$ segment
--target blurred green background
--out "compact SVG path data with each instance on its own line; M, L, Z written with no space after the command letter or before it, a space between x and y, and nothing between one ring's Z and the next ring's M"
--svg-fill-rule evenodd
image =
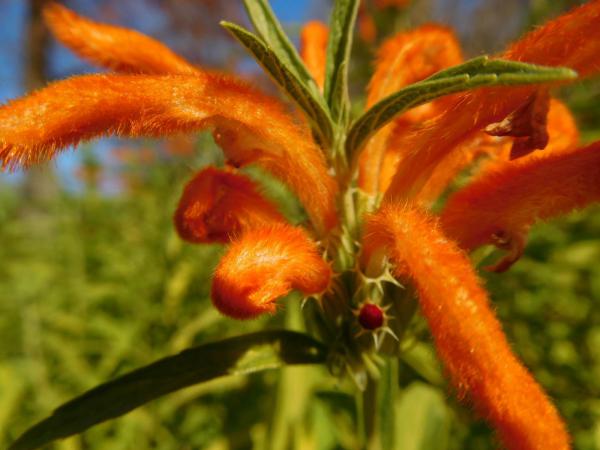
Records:
M103 141L84 146L75 154L40 170L0 177L0 448L6 447L20 432L68 399L115 376L192 345L263 328L300 328L297 299L291 297L278 316L243 323L220 317L209 302L209 278L223 248L216 246L190 246L177 239L170 219L184 183L201 166L223 161L209 136L196 136L164 141ZM515 349L555 401L573 434L576 449L600 449L600 311L595 307L600 299L600 207L595 207L534 228L525 257L505 275L483 274L504 327ZM231 377L183 390L79 436L55 444L55 449L358 449L353 387L330 377L322 368L301 367L243 377ZM396 431L401 450L484 449L497 448L490 429L448 393L440 374L423 320L416 318L398 376L401 392L397 402ZM231 2L200 1L194 2L148 2L162 19L133 16L115 2L70 2L75 9L105 20L136 26L169 42L173 48L202 63L239 70L269 89L273 88L217 28L188 21L192 10L198 20L242 17L242 10ZM500 13L497 1L417 0L409 10L374 11L379 40L389 32L433 17L456 25L469 52L495 51L529 26L550 18L577 1L505 1ZM21 47L3 48L2 54L21 60L13 88L3 81L4 97L71 72L90 70L49 42L30 33L38 1L31 1L32 10L23 10ZM595 137L600 115L598 84L589 83L561 92L576 113L586 141ZM321 2L302 2L297 12L277 5L292 35L309 17L326 17L326 5ZM367 81L373 47L359 39L355 50L353 90L359 94ZM281 202L289 218L301 220L301 212L282 186L272 181L265 186L269 195ZM14 1L0 0L0 17L19 13ZM213 44L215 52L202 51ZM43 58L35 61L36 48Z

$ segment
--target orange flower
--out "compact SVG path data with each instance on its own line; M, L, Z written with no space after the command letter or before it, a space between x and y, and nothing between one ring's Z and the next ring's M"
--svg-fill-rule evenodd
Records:
M305 24L302 28L300 35L300 40L301 56L307 68L321 90L323 89L325 77L326 54L329 30L327 26L321 22L317 21L312 21Z
M408 85L419 81L442 69L458 64L463 60L458 40L448 28L434 25L426 25L412 31L400 33L384 42L379 50L374 73L368 87L366 107L370 107L392 93ZM436 107L439 102L434 102L407 112L388 125L379 130L368 142L361 154L358 184L361 189L371 194L376 192L389 176L387 173L380 173L390 166L384 163L384 157L390 136L395 127L403 129L412 124L420 122L436 114ZM394 156L389 154L386 163Z
M538 88L534 86L511 88L489 88L457 95L452 106L432 121L416 128L412 133L406 134L401 146L406 153L386 194L388 200L400 198L416 198L436 167L442 163L449 154L460 149L460 144L472 134L488 125L502 120L512 112L527 104ZM501 56L515 60L541 64L566 66L576 70L581 76L597 72L600 68L597 58L591 56L600 52L600 1L593 0L534 31L512 46Z
M468 258L454 243L446 238L432 218L414 208L387 204L368 220L365 229L364 244L367 255L382 247L386 249L394 265L394 275L409 279L417 289L421 309L428 322L437 350L461 396L468 396L481 414L493 423L505 445L512 449L565 449L569 447L569 437L557 412L536 382L514 356L496 318L491 310L487 296L475 274Z
M208 167L196 174L185 188L174 216L174 224L180 236L189 242L200 243L221 242L225 243L247 231L271 223L284 222L283 216L278 212L276 207L268 201L259 193L255 184L248 177L230 170L221 170L214 167Z
M460 396L470 398L510 449L566 449L570 442L559 414L511 351L467 256L462 251L490 242L513 251L497 268L507 268L523 250L525 232L532 223L600 200L600 143L576 150L578 132L566 107L549 97L549 85L483 89L442 99L404 114L378 132L367 143L357 161L350 161L341 150L348 132L343 119L327 124L335 130L331 149L316 143L304 122L289 114L285 105L232 78L196 68L151 39L129 31L92 22L53 4L46 14L59 38L81 55L101 65L131 74L81 76L62 81L0 108L0 161L11 169L49 160L61 149L104 134L127 136L160 136L209 129L232 167L258 164L288 184L305 207L312 225L308 231L288 224L252 181L232 168L202 170L186 185L173 221L181 237L192 242L221 242L230 245L215 271L211 299L220 312L244 320L276 311L276 301L293 290L320 297L323 308L317 312L327 339L336 336L332 352L338 351L361 325L351 311L366 303L382 313L395 301L383 294L399 287L389 274L415 287L441 357ZM430 25L394 36L381 47L368 93L367 107L410 84L461 61L461 52L453 33L442 27ZM572 67L587 76L600 68L595 56L600 49L600 0L595 0L543 26L509 48L503 56L514 60ZM459 245L444 236L436 221L412 204L429 204L436 200L456 173L483 155L490 157L482 174L450 200L442 218L443 228ZM303 58L319 85L323 85L327 30L314 22L303 29ZM353 372L375 348L356 340L342 349L345 366ZM384 204L377 212L378 195L385 193ZM298 57L285 45L287 59ZM348 171L358 161L358 175ZM383 282L394 282L396 286L382 289ZM541 155L530 151L546 146ZM327 109L325 98L316 98Z
M328 173L322 153L310 137L308 130L293 122L279 103L232 78L221 75L203 73L194 75L157 76L151 75L94 75L77 77L54 83L42 90L0 108L0 159L5 167L24 167L50 159L62 148L104 134L116 134L122 136L161 136L212 128L216 141L223 149L230 163L237 166L257 163L289 184L303 203L319 231L323 232L336 224L335 199L336 184Z
M331 274L331 269L318 253L317 247L302 229L285 224L275 224L247 231L240 239L233 242L217 267L213 280L211 297L217 309L228 316L240 319L252 318L264 313L275 313L275 300L288 294L292 289L296 289L307 295L323 293L329 288Z
M463 189L450 198L442 215L442 224L448 236L456 240L462 248L470 251L484 244L493 244L511 251L494 269L500 271L508 269L522 254L528 229L536 220L545 220L600 201L600 141L589 146L570 152L559 151L493 166Z
M191 74L199 71L196 67L174 53L161 43L135 31L92 21L79 15L57 3L50 3L43 9L46 22L58 40L81 57L96 65L120 72L154 74Z

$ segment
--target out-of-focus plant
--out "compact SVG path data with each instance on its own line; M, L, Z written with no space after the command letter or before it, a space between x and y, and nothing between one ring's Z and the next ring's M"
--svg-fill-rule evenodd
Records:
M195 243L226 243L228 248L215 270L211 291L212 303L224 314L241 320L276 311L275 301L294 290L302 292L307 332L260 331L189 349L122 376L67 403L13 442L12 449L34 448L122 414L160 396L220 376L246 373L293 364L324 364L333 376L352 379L357 389L355 413L360 446L388 449L402 444L395 417L409 418L411 405L424 404L430 417L439 409L439 398L425 387L414 386L396 406L398 357L411 362L431 383L443 383L433 363L427 366L427 349L410 345L414 335L408 327L416 308L415 294L458 398L467 398L492 426L508 449L567 448L570 440L559 414L529 373L512 353L466 253L488 243L509 251L492 269L506 271L522 254L528 229L536 220L549 218L599 200L600 156L597 143L578 148L578 134L567 109L549 94L550 87L581 75L594 74L599 68L593 57L600 47L600 1L594 0L532 32L496 58L481 57L465 62L450 30L432 25L395 36L383 44L369 88L366 113L350 118L347 72L358 1L336 0L328 29L315 27L304 34L304 63L286 37L265 1L247 0L245 6L259 35L227 22L222 25L250 52L303 113L306 120L288 114L286 107L238 80L197 68L152 39L131 31L91 22L56 4L47 9L47 19L58 38L86 59L124 74L82 76L57 83L0 109L0 157L5 167L23 167L52 158L63 147L103 134L160 136L209 128L227 158L227 168L203 168L186 186L175 214L175 226L182 239ZM254 164L288 184L308 214L303 227L293 225L239 168ZM459 171L484 154L488 160L473 180L449 199L438 221L427 211Z

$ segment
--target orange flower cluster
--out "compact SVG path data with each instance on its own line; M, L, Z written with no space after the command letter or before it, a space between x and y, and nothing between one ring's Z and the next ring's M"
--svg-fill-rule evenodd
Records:
M358 299L339 284L351 276L359 294L367 277L361 272L389 268L395 277L414 286L440 355L459 394L472 400L479 412L495 426L504 444L511 449L567 449L570 441L560 417L539 386L512 353L466 253L483 244L494 244L510 252L494 269L505 270L522 254L527 229L537 220L551 218L600 199L600 143L577 148L578 131L567 108L549 95L549 86L502 87L483 89L443 98L403 114L373 136L362 149L357 164L357 185L346 186L347 177L337 176L305 123L292 115L282 103L229 76L207 72L183 60L161 44L138 33L89 21L54 3L45 12L55 36L80 55L101 66L128 74L87 75L62 81L0 108L0 159L4 167L17 168L49 160L61 149L107 133L123 136L160 136L209 129L228 160L227 169L210 167L199 171L186 186L173 220L180 237L192 243L219 242L229 246L213 277L212 301L222 313L241 320L276 311L275 301L293 290L322 298L324 310L337 310L335 325L356 319L351 312L357 301L383 308L370 298ZM399 33L381 46L368 92L368 107L400 88L462 61L460 46L450 30L429 24L413 31ZM587 76L600 70L600 0L594 0L532 32L501 55L512 60L570 67ZM254 183L238 169L250 164L258 164L289 185L307 211L310 223L304 228L291 226ZM319 86L323 85L328 31L324 25L312 22L302 31L302 56ZM439 223L423 210L445 190L456 173L484 155L488 160L472 182L449 199ZM348 238L349 214L338 214L357 187L370 197L371 215L358 218L357 234ZM338 264L342 249L351 249L356 266ZM344 308L327 308L335 296ZM350 272L334 277L333 270ZM382 196L383 205L377 210L375 206Z

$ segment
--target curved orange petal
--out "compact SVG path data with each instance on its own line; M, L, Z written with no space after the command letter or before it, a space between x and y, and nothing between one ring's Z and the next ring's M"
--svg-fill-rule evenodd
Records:
M326 54L329 32L328 26L318 21L310 21L303 26L300 35L300 50L301 56L309 72L313 77L321 90L323 89L325 76Z
M459 150L459 144L473 133L492 123L501 121L510 114L527 103L539 88L535 86L524 86L520 87L510 87L488 88L457 95L453 105L443 114L421 127L416 127L412 133L408 133L402 143L402 148L408 149L386 194L387 201L400 198L416 198L432 173L450 152ZM512 46L501 56L510 59L548 65L557 65L571 67L584 76L600 70L600 63L596 56L600 51L600 0L593 0L550 22L527 35Z
M328 173L323 155L312 139L308 130L293 121L279 102L232 78L214 74L203 73L195 75L154 76L150 75L97 75L76 77L52 84L46 88L0 108L0 159L5 167L23 167L50 159L62 148L104 134L116 134L122 136L157 136L194 131L208 127L212 128L216 141L223 149L230 162L236 166L257 163L287 183L301 200L316 227L322 232L336 224L335 202L336 184Z
M560 151L532 156L507 163L495 165L450 198L441 216L443 227L448 236L457 241L462 248L469 251L486 244L493 244L513 251L495 270L506 270L522 253L528 228L538 220L543 220L570 212L574 209L581 208L591 203L600 201L600 141L586 147L570 151Z
M120 27L99 23L80 16L69 9L57 3L51 2L44 9L44 19L57 39L79 56L96 65L120 72L154 74L190 74L195 73L199 70L183 58L177 55L161 43L136 31Z
M220 169L213 167L207 167L199 172L189 181L185 187L174 216L175 227L182 239L193 243L228 242L245 231L272 223L285 222L284 218L278 211L275 205L270 202L259 193L256 185L249 177L233 171Z
M439 197L460 172L482 156L490 157L489 161L482 161L482 167L488 167L492 164L507 164L515 147L511 139L499 139L488 136L484 132L479 132L459 144L459 148L449 153L440 164L436 166L431 175L416 197L416 201L424 205L429 205ZM546 130L548 138L548 143L544 149L544 155L575 149L579 138L579 133L573 116L567 107L557 99L550 99ZM531 153L520 158L536 157L537 153Z
M411 31L400 33L384 42L379 50L373 76L369 84L367 95L367 108L409 84L420 81L438 71L461 62L462 56L459 43L450 29L435 25L425 25ZM384 154L388 139L394 127L393 122L379 130L368 142L360 155L358 184L361 189L371 194L377 192ZM397 119L395 123L411 123L422 120L424 112L431 114L431 104L415 111L411 111Z
M513 353L467 256L444 236L432 218L412 207L404 207L397 204L387 204L367 222L365 233L365 248L369 251L384 247L394 265L394 276L409 278L416 287L422 312L427 320L438 352L460 396L468 396L474 403L479 413L492 423L507 448L523 450L565 450L569 448L569 438L561 418L540 387Z
M331 277L331 268L322 258L315 243L309 238L303 229L284 224L275 224L247 231L240 239L234 241L216 268L212 286L212 300L217 309L225 315L238 319L249 319L264 313L274 313L276 308L275 301L295 289L307 295L322 293L328 289Z

